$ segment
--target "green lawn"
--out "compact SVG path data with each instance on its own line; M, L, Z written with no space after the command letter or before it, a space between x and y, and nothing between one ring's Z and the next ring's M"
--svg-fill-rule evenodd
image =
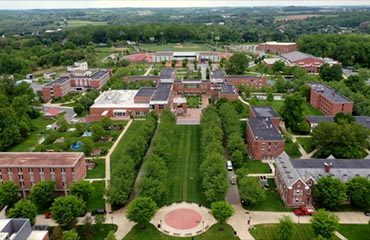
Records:
M90 212L95 209L104 208L105 208L105 202L103 198L104 191L105 187L105 181L94 181L92 184L93 188L94 186L94 191L92 196L90 198L87 203L87 211Z
M257 240L278 240L276 228L277 224L262 224L260 225L255 225L254 229L250 230L251 235ZM293 233L292 239L297 240L310 240L314 238L315 236L312 229L310 224L296 224L296 231L294 235ZM333 240L339 238L335 237L334 236ZM363 238L361 239L365 239L367 238ZM295 221L294 218L293 221Z
M186 96L187 104L188 108L199 108L200 102L200 97L198 96L188 96L187 98Z
M177 157L172 162L168 164L169 172L169 192L166 203L170 203L178 201L189 201L199 203L206 204L206 200L202 194L201 183L201 178L199 170L201 162L200 153L200 125L178 125L178 135L176 143L173 144L176 148Z
M198 51L210 51L210 48L204 45L200 44L165 44L162 46L161 44L155 45L156 44L151 45L149 44L147 45L143 45L140 47L144 48L148 51L156 51L154 52L163 51L174 51L178 52L187 51L193 52Z
M109 231L114 231L114 233L117 229L117 225L113 224L104 224L100 227L96 226L97 225L93 225L94 229L94 233L90 236L88 237L84 237L83 234L83 230L82 226L84 225L77 225L77 233L78 231L80 238L78 239L83 240L102 240L108 235ZM55 227L51 226L48 228L50 239L50 240L54 240L52 234Z
M94 160L95 164L96 164L94 169L91 170L87 170L87 176L85 177L86 179L101 178L105 178L105 160L106 159L98 158Z
M92 25L94 26L107 25L107 22L99 22L84 20L70 20L66 23L68 23L68 27L76 27Z
M269 187L269 188L265 190L265 197L262 201L261 199L256 205L245 206L248 210L261 211L275 211L280 212L278 211L285 212L291 212L294 210L293 209L285 207L278 192L277 193L275 182L274 184L274 179L268 179Z
M249 159L244 161L243 166L244 167L247 169L247 174L252 173L271 173L271 170L268 164L263 162L259 160L251 160Z
M324 116L324 115L320 110L313 108L311 104L308 102L304 102L304 116Z
M307 153L313 152L312 151L316 148L313 145L313 143L312 138L297 138L297 140L299 143Z
M298 149L298 145L297 143L293 143L290 137L286 135L284 136L285 140L285 145L284 149L287 154L292 158L298 158L302 156L299 150Z
M163 234L154 226L150 224L144 231L136 224L133 229L122 239L124 240L173 240L177 239L188 240L194 239L211 240L228 240L239 239L238 237L234 236L234 232L233 228L229 225L225 225L223 231L218 230L219 225L217 224L209 228L207 232L201 235L193 237L176 237L170 236Z
M370 233L370 228L369 224L341 224L338 232L342 234L344 236L349 240L358 240L369 239Z
M133 137L134 136L135 136L137 132L144 123L144 120L136 120L138 121L133 121L129 128L118 144L111 156L111 165L111 170L120 160L126 149L127 143L130 142Z
M36 129L32 132L31 132L29 137L19 144L10 148L6 151L13 152L23 152L32 151L32 149L38 145L38 141L42 136L42 131L45 131L47 125L51 124L55 121L53 120L47 120L42 117L44 116L40 116L39 118L31 120L32 124L35 128Z

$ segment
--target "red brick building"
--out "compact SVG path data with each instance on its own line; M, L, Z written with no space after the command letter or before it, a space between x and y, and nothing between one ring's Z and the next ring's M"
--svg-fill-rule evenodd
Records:
M292 52L297 51L297 47L296 43L288 42L267 42L265 43L260 43L256 48L256 50L262 52L266 53L281 54L288 53Z
M370 178L370 159L336 159L332 158L324 159L291 159L284 151L279 157L275 159L275 183L278 191L286 207L299 207L303 205L309 205L313 203L314 199L312 194L314 186L318 179L323 176L330 175L341 180L342 182L346 183L356 176L360 176Z
M260 160L272 160L278 157L284 150L284 140L275 125L271 118L267 117L265 118L259 117L254 118L250 118L247 122L246 132L247 136L248 150L250 158Z
M262 87L267 86L267 78L264 76L260 76L238 75L229 75L225 77L225 82L233 84L237 89L240 85L247 87L258 89L261 89Z
M23 195L25 197L35 183L42 181L52 180L56 180L56 190L67 192L71 184L84 179L86 175L86 170L85 157L83 153L51 152L14 152L10 153L4 152L0 152L0 182L7 181L13 181L18 184Z
M317 73L319 72L321 67L325 62L323 59L315 57L315 56L297 51L296 51L284 54L281 55L283 59L283 60L287 66L298 66L304 69L308 72Z
M333 116L340 112L349 113L351 114L353 110L353 102L351 101L328 86L322 83L317 83L309 82L305 83L310 87L310 103L314 108L318 109L324 113L324 114L329 116Z
M98 70L91 72L86 72L86 75L68 75L62 76L51 82L50 82L42 87L42 92L44 101L47 102L53 98L63 97L69 92L73 90L78 91L84 91L90 89L99 89L106 84L106 83L112 75L112 72L109 70Z

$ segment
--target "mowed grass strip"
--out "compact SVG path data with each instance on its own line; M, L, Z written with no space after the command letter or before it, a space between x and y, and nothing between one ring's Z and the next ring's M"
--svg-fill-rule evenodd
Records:
M169 173L169 177L168 181L169 185L169 192L166 203L170 203L178 201L188 201L205 204L205 200L202 194L200 172L199 170L201 162L200 155L200 126L196 125L178 125L177 133L178 135L177 140L174 144L176 156L168 165Z
M127 145L137 133L143 124L144 124L145 120L136 120L138 121L133 121L129 128L120 141L112 154L110 159L111 171L112 171L115 165L121 160L123 160L122 157L124 154L126 150Z
M338 231L340 233L344 236L349 240L356 240L369 239L370 233L370 229L369 224L341 224Z

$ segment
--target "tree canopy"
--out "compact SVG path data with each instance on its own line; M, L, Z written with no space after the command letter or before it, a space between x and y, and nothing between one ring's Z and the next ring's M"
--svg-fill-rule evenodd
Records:
M304 120L304 108L303 104L306 100L299 94L292 94L294 95L289 95L285 97L283 106L282 106L280 110L281 116L287 128L289 128L295 133L306 133L310 130L309 129L308 123Z
M370 193L370 181L368 178L364 177L356 176L349 181L347 185L348 186L348 190L347 191L351 201L351 204L355 205L364 210L366 210L370 209L370 197L369 199Z
M245 201L249 204L253 205L264 199L265 195L265 191L257 179L249 177L244 176L238 181L239 191L241 199Z
M341 182L341 180L334 178L330 175L326 175L328 176L320 177L315 185L315 187L313 193L316 203L321 207L332 210L333 209L337 209L343 202L346 198L346 191L347 189L345 184Z
M320 69L320 77L325 81L338 81L342 79L343 79L343 73L340 65L335 64L331 66L327 63L326 63L322 65Z
M26 218L30 219L31 224L34 225L36 221L37 211L37 206L34 204L29 200L22 199L16 203L14 207L9 210L8 217L11 218Z
M11 181L6 181L1 184L0 185L0 202L1 206L7 205L7 206L11 207L18 200L19 196L19 188L17 184L15 182Z
M51 215L53 220L65 229L69 229L71 228L77 223L76 218L84 214L86 210L86 206L85 202L81 199L73 195L69 195L65 197L59 197L55 199L51 207Z
M129 204L127 208L127 218L131 221L135 222L139 224L144 228L146 227L146 226L155 214L157 210L157 206L156 204L151 198L147 197L138 197Z
M40 209L44 209L48 207L53 200L53 194L55 190L56 182L57 181L51 180L47 181L42 181L35 184L32 188L30 192L31 194L31 201Z
M220 201L216 202L213 202L211 205L211 210L212 214L220 224L220 230L223 230L222 226L227 220L229 218L234 214L234 210L232 206L228 203L224 201Z
M289 240L293 239L293 236L296 230L296 225L289 216L285 215L280 218L279 219L279 223L277 227L277 231L279 240Z
M311 219L311 222L313 230L316 236L320 235L326 239L331 239L335 231L339 230L339 218L334 214L327 211L323 209L318 209L315 213Z
M88 200L93 193L94 189L94 187L89 182L85 181L80 181L73 183L70 187L70 194L73 195L74 195L82 199L87 203Z
M229 75L243 75L248 67L249 61L247 57L244 53L238 52L236 53L234 53L227 61L225 67L225 72Z

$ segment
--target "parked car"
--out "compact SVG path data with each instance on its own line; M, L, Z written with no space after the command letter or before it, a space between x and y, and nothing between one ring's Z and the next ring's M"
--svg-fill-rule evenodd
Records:
M363 213L367 216L370 216L370 210L366 211Z
M93 216L97 215L98 214L106 214L106 210L104 209L96 209L92 211L91 214Z
M51 212L45 212L44 216L46 217L44 218L51 218Z
M269 184L267 180L266 176L260 176L259 178L261 185L265 187L265 188L269 188Z
M302 207L295 209L294 212L297 216L303 216L307 215L312 216L314 212L314 209L312 208L307 208L303 206Z
M234 175L230 177L230 183L233 185L237 184L236 183L236 176Z
M228 159L226 166L226 167L228 171L232 171L233 169L232 162L229 160Z

